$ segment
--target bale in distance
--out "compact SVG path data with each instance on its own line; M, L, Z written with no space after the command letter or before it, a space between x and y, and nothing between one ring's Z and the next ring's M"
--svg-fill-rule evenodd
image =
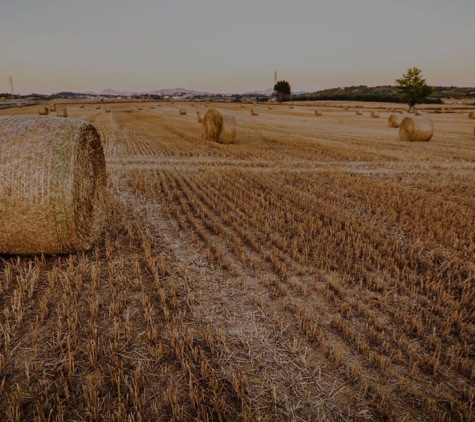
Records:
M96 109L100 109L102 107L100 105L96 105Z
M468 114L468 118L471 119L475 119L475 112L471 112Z
M360 110L356 110L356 115L363 115L363 112Z
M50 112L56 112L56 105L54 104L53 103L50 107Z
M79 108L83 109L84 108L84 104L80 104L82 105L79 105Z
M103 111L105 111L105 113L111 113L111 109L109 108L107 108Z
M372 111L371 113L371 117L374 118L379 118L379 113L375 111Z
M106 177L105 160L99 136L96 130L89 122L73 119L63 119L55 117L23 116L0 117L0 199L0 254L55 254L70 253L91 248L102 229L105 217L104 207L106 188Z
M268 108L270 111L271 109L272 111L273 107L269 105Z
M23 108L23 104L22 103L18 103L17 106L17 108Z
M63 109L58 109L57 112L57 117L66 118L68 117L67 110L66 108L61 108Z
M189 104L193 107L196 105L193 103Z
M130 107L127 107L125 111L127 113L131 113L131 111L132 111Z
M426 116L419 116L417 117L406 117L401 121L399 129L399 136L401 141L416 142L428 142L432 137L434 133L434 128L432 120Z
M257 104L257 102L253 101L252 104L254 106L258 105Z
M400 114L391 114L388 118L388 126L391 128L399 128L401 123L405 116L404 116Z
M187 114L187 110L185 109L179 109L179 114L181 115L185 115Z
M289 109L293 109L295 107L293 105L289 105Z
M198 123L202 123L203 121L203 116L198 110L197 113L197 119Z
M251 115L254 116L258 116L258 112L257 109L251 109Z
M141 111L143 110L143 107L138 107L138 110Z
M47 107L40 107L38 111L39 115L43 116L48 115L49 115L49 111Z
M314 114L316 115L314 116L322 116L322 112L318 110L315 110Z
M205 141L213 141L225 144L234 143L236 134L236 120L234 116L226 113L220 112L215 109L211 108L206 113L202 121L202 139Z
M241 108L245 108L244 104L241 104L240 106Z
M155 107L156 106L152 105L151 104L150 109L155 109Z

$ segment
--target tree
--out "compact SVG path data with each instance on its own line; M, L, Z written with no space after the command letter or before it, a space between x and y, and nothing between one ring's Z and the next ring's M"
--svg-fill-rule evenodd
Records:
M277 81L277 82L274 86L274 91L277 98L280 103L288 96L291 94L291 88L290 83L284 80L280 80L282 81Z
M421 104L433 91L432 87L428 86L422 77L421 70L416 67L408 69L407 73L403 75L401 79L396 79L397 86L397 90L404 102L407 102L411 111L415 104Z

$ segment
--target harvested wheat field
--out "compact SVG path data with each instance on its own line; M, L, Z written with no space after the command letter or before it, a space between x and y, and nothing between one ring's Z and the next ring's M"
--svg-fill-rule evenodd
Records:
M0 256L0 420L225 421L475 421L475 149L473 121L454 113L429 115L435 125L431 142L400 142L398 131L388 127L389 111L379 110L381 119L370 118L374 105L363 104L363 116L318 103L322 116L315 120L317 105L260 107L258 117L238 105L212 104L216 109L236 116L236 142L227 145L201 140L202 129L194 113L181 116L171 103L130 114L130 104L110 104L112 114L90 106L83 109L68 103L68 117L92 122L101 136L108 172L107 221L101 240L88 252L60 256ZM0 115L37 115L36 107L0 111Z

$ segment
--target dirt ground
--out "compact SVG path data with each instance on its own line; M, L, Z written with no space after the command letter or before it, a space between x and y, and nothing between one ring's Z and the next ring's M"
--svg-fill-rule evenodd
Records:
M435 126L435 135L429 143L403 143L387 122L392 104L350 103L347 111L337 103L298 105L272 105L210 104L235 115L237 122L236 144L226 145L202 141L196 110L207 111L204 103L102 103L100 108L68 102L68 116L93 122L101 136L108 168L108 219L103 235L92 251L66 256L0 257L0 420L223 421L475 421L475 121L443 104L444 112L429 115ZM0 111L0 115L38 113L35 106ZM380 112L379 118L370 118L372 109ZM258 109L258 116L251 116L251 108Z

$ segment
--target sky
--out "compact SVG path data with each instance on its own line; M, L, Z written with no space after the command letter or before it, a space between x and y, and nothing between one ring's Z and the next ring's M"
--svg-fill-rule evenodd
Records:
M0 0L0 92L10 92L9 76L13 76L15 93L28 94L33 92L47 94L62 91L80 92L112 89L138 92L178 87L213 92L235 93L272 88L275 69L279 79L289 80L293 91L313 91L340 86L393 84L409 67L418 66L430 85L475 86L475 0L145 0Z

